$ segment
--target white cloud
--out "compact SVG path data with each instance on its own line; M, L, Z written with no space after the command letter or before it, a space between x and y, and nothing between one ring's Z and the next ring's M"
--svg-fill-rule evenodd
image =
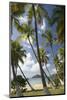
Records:
M37 63L33 64L33 65L31 69L32 72L39 72L40 68L39 70L39 65L40 64Z
M56 73L56 69L53 65L49 63L48 65L47 63L47 66L45 66L45 63L43 67L43 68L47 75L49 75L48 70L50 70L49 71L51 75ZM47 67L49 69L47 70L46 68Z
M41 30L45 31L46 27L46 23L44 18L43 20L43 25L41 26Z
M30 53L28 53L27 56L26 60L28 60L32 59L32 57Z
M23 65L20 61L19 64L22 68L23 69L21 70L28 71L30 66L30 69L34 63L34 59L33 61L32 57L30 53L28 53L26 58L24 59L24 63ZM22 67L22 66L23 66L24 67Z
M19 62L19 64L26 76L27 77L32 77L33 75L40 74L40 68L38 62L35 63L30 53L27 53L27 56L25 60L24 64L23 64ZM50 73L52 74L56 73L56 71L55 67L53 67L50 63L46 65L48 66L47 67ZM47 75L48 75L48 72L44 63L43 68ZM20 74L20 70L18 68L18 74Z

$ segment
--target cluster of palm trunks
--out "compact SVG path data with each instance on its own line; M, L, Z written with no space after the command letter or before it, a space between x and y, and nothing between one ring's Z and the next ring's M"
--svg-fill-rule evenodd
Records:
M10 10L10 80L10 97L36 96L40 96L60 94L65 94L65 6L63 5L59 5L41 4L36 4L24 3L14 2L10 2L9 6ZM33 88L33 85L29 82L28 77L24 72L24 70L22 70L22 68L25 63L25 59L27 58L27 54L28 50L26 49L25 48L23 44L24 41L28 43L33 53L34 57L32 57L36 64L37 62L39 66L39 72L41 79L43 88L41 89L37 89ZM54 77L52 77L52 73L51 71L53 67L54 65L55 73L53 73ZM52 62L50 68L47 66L50 62L50 61ZM47 86L47 84L46 79L47 79L50 85L50 87ZM27 84L30 88L30 90L29 91L26 87ZM24 16L25 17L27 18L26 20L28 21L23 21ZM21 62L22 66L21 67L19 62ZM20 74L18 74L18 69L20 72ZM22 18L20 22L20 17ZM47 55L50 54L50 56ZM45 67L45 68L43 67L44 65ZM46 71L47 69L47 73ZM18 31L15 31L16 30Z

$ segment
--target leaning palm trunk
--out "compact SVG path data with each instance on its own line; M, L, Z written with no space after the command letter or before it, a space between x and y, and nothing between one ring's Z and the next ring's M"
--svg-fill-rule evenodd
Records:
M16 76L13 63L12 62L12 66L13 78L15 81L16 77Z
M37 61L39 62L35 52L30 40L29 36L28 39L28 40L33 52Z
M50 79L46 74L42 68L44 75L45 73L45 77L51 82L53 89L55 86L55 82L54 84L53 80ZM37 61L39 62L34 49L30 41L29 37L27 37L30 45L34 54ZM50 73L48 71L49 74L50 76ZM46 69L48 70L48 68Z
M19 87L18 83L17 81L16 90L16 96L22 96L20 95L24 96L23 95L20 90L20 85ZM17 75L17 68L16 66L15 73L16 71L16 77Z
M17 81L16 86L16 96L20 96L20 89ZM12 65L13 77L15 81L16 79L16 75L13 64Z
M23 94L21 94L20 88L18 84L18 83L17 81L16 90L16 95L17 97L22 95L23 97Z
M27 37L30 45L37 61L39 62L34 49L30 41L30 38L29 38L29 33ZM48 78L46 74L46 77ZM51 82L51 83L53 83ZM21 27L21 26L20 26ZM43 70L44 71L44 70ZM45 72L44 73L45 73ZM50 74L50 73L49 73Z
M13 26L12 25L13 21L13 17L11 15L11 23L10 21L11 24L10 28L11 26L11 31L10 29L12 35L13 31L12 33L13 30Z
M13 79L16 80L17 71L17 67L16 69L16 73L15 71L13 61L12 63L12 67L13 75ZM20 89L17 81L16 86L16 96L20 96ZM13 34L13 17L11 15L11 34ZM12 62L12 59L11 60Z
M46 65L45 65L50 77L50 79L52 83L53 89L55 87L55 83L51 77L51 75Z
M46 95L50 95L50 92L49 92L47 87L46 84L45 78L43 73L41 61L40 56L39 47L38 38L37 27L36 18L35 11L34 4L32 4L32 7L35 20L35 31L36 35L35 33L36 40L37 50L38 56L39 60L38 58L39 62L40 69L42 80L42 81L44 92Z
M55 64L54 63L56 70L57 74L57 78L58 78L61 85L62 85L61 81L62 81L59 76L57 69ZM54 60L54 54L53 49L51 43L50 45L52 52L53 62Z
M49 80L54 88L55 84L53 82L52 80L51 82L51 80L46 74L44 70L43 71L43 72L45 76L48 80L48 82Z
M20 89L17 81L16 86L16 96L20 96ZM15 72L17 77L17 67L15 67Z
M18 65L19 68L25 79L32 90L35 90L33 88L27 79L22 70L20 66Z

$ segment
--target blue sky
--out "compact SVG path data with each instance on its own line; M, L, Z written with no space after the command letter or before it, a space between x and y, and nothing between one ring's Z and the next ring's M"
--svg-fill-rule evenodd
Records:
M31 48L28 41L22 40L20 43L24 48L26 50L27 54L27 58L23 60L26 62L23 64L22 65L20 61L19 64L27 77L31 77L37 74L40 74L40 71L38 62L36 60ZM50 73L52 74L56 73L56 70L53 63L53 59L51 55L53 55L51 53L51 49L49 45L48 48L45 44L45 42L46 42L44 38L43 39L41 35L43 30L45 33L46 27L47 29L49 25L48 24L46 19L44 17L43 22L43 23L40 27L38 24L38 34L39 42L39 46L44 48L46 50L47 54L47 55L49 58L49 60L47 66ZM51 5L43 5L43 6L47 11L49 16L51 17L52 13L53 10L55 6ZM13 26L13 34L11 38L12 40L16 40L17 38L18 37L19 37L21 33L19 33L14 25ZM25 13L23 18L22 16L20 19L20 23L22 23L25 22L23 23L27 22L27 17ZM53 49L55 55L56 54L59 47L60 47L59 43L58 45L53 45ZM50 27L52 31L54 37L56 30L56 26L55 25L51 27ZM48 75L49 75L46 69L45 65L44 64L43 68L47 74ZM36 52L36 46L35 41L33 45L33 46ZM18 74L21 74L19 70L18 68ZM34 25L34 20L32 23L33 27Z

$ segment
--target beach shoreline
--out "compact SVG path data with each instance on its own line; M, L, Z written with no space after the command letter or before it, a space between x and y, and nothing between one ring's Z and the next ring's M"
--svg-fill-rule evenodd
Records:
M39 83L40 84L35 84L31 86L36 90L39 89L43 89L43 85ZM28 85L26 86L27 90L31 90L31 89Z

